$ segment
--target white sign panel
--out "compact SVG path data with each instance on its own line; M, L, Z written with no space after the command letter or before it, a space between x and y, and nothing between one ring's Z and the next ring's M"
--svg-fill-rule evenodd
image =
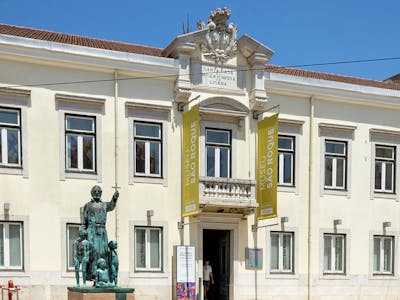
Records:
M177 282L196 282L195 261L195 247L191 246L177 246Z
M218 88L234 89L238 88L237 72L235 69L231 69L218 66L202 65L202 84L205 85Z

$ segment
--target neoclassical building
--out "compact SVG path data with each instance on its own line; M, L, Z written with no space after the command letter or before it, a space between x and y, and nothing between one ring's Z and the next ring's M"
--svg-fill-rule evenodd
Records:
M22 286L21 299L67 299L66 287L74 284L71 243L77 238L83 205L90 200L90 188L98 184L103 190L103 201L109 201L117 185L120 195L116 209L108 214L107 227L109 238L117 240L120 265L120 285L134 287L136 299L174 299L176 276L176 245L187 245L195 248L195 279L197 299L203 299L202 277L204 260L210 260L215 279L210 293L220 300L277 299L398 299L400 292L399 263L400 201L400 84L396 75L387 81L376 81L269 65L273 51L249 35L237 36L237 26L226 22L231 12L221 9L211 13L208 23L199 23L199 30L178 36L163 49L0 24L0 219L0 285L10 279ZM277 217L257 221L258 122L278 112L279 117L277 183ZM184 181L182 170L183 114L195 106L199 108L198 169L198 212L190 217L182 217L182 192Z

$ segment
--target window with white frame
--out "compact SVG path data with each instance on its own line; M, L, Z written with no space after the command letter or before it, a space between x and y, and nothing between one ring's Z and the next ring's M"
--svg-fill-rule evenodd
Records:
M291 136L287 136L279 135L278 140L278 184L286 186L294 186L295 182L294 181L294 171L295 149L295 137Z
M67 171L78 172L87 172L94 173L96 170L95 155L96 157L96 122L95 117L65 114L65 142L66 146L65 149L66 153L65 157L66 159L65 166Z
M162 177L162 124L158 123L151 123L134 121L134 140L135 162L135 176Z
M270 269L271 273L294 273L294 232L271 232L271 264Z
M18 109L0 108L0 166L9 167L22 167L21 146L21 111Z
M0 222L0 269L11 270L23 270L23 231L21 222Z
M345 271L346 255L346 234L324 234L324 240L323 238L324 248L324 253L323 270L325 274L345 274L346 270Z
M225 177L227 178L231 176L231 130L226 130L206 128L206 176L211 177Z
M396 147L392 146L375 145L375 192L384 193L395 193L395 171L396 167L395 163L396 159Z
M73 250L73 246L74 242L79 236L79 230L80 224L76 224L68 223L66 226L66 239L67 245L66 243L67 251L67 270L69 271L73 271L74 269Z
M394 236L381 236L375 235L373 238L373 275L393 275L394 257Z
M163 249L162 240L163 240L162 233L163 235L162 228L154 227L135 227L135 271L162 271L162 259L163 255L162 250Z
M325 168L324 172L325 180L325 189L329 189L344 190L346 189L347 174L347 142L343 141L329 140L325 140Z

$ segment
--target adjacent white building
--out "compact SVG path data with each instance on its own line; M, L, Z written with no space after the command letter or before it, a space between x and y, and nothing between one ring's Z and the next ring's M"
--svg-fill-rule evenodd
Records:
M210 259L216 281L213 291L217 299L398 299L400 292L399 264L400 198L400 86L395 80L383 82L268 65L274 51L247 35L236 37L236 26L225 24L230 12L218 9L211 15L209 24L200 24L197 31L178 36L164 49L101 40L0 24L0 206L0 285L11 279L22 286L21 299L67 299L66 287L75 284L70 250L80 222L80 209L90 198L90 189L94 184L103 187L103 201L109 201L116 185L121 189L116 211L109 213L107 226L109 238L117 240L120 263L120 285L135 288L136 299L171 299L174 288L174 245L193 245L196 250L197 299L203 299L201 283L203 260ZM278 111L279 118L278 218L256 222L257 122ZM181 219L181 177L182 113L198 103L200 107L200 213L195 217ZM261 249L260 268L249 267L245 262L249 249Z

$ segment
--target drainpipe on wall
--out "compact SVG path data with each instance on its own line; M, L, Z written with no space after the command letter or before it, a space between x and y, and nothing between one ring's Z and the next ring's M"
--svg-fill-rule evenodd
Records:
M309 126L309 166L308 189L308 260L307 258L308 264L308 290L307 288L308 294L308 300L311 300L312 280L312 271L311 267L312 267L311 259L312 257L311 253L312 249L312 220L311 216L313 195L312 192L312 181L313 159L313 134L314 112L314 96L310 96L310 103L309 107L310 109L309 113L310 117Z
M114 181L114 187L116 191L118 188L118 102L118 73L116 70L114 73ZM118 224L118 204L115 209L115 237L118 244L119 239Z

